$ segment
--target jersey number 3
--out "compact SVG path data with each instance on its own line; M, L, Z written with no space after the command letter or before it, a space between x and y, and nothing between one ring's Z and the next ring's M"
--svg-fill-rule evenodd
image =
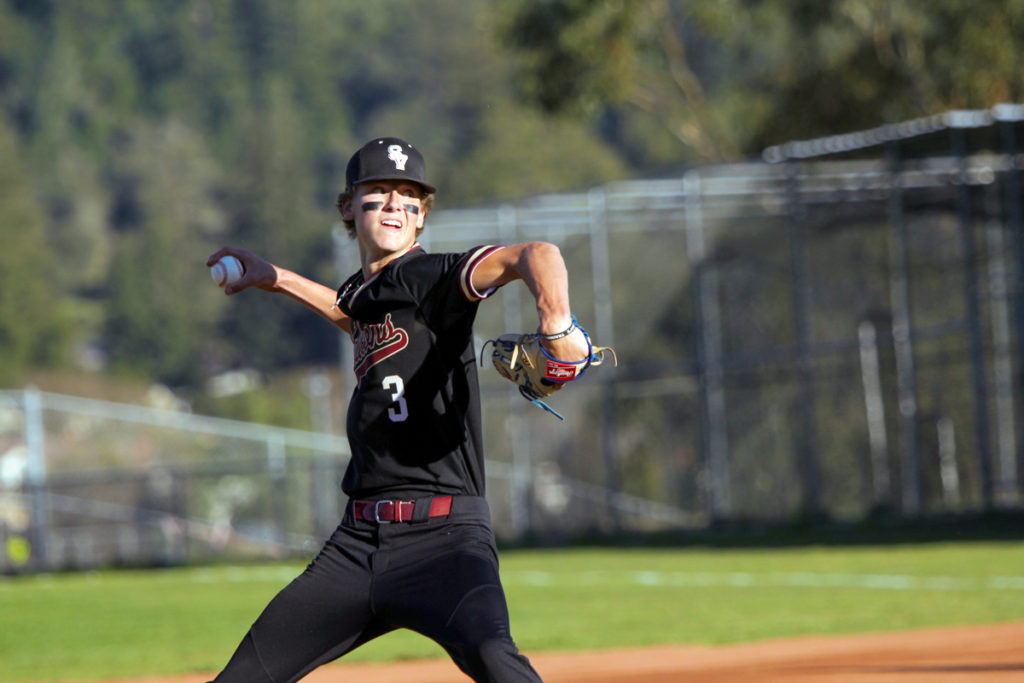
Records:
M400 375L390 375L384 378L382 385L385 390L391 392L391 396L393 403L392 407L388 411L389 419L393 422L404 422L408 417L408 412L407 403L404 397L404 383Z

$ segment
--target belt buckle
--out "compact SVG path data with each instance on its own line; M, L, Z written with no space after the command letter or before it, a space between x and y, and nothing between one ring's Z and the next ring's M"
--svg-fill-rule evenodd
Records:
M381 524L388 524L392 523L390 520L380 519L380 506L383 504L390 504L394 505L396 501L390 500L379 500L374 502L373 511L373 518L376 523Z

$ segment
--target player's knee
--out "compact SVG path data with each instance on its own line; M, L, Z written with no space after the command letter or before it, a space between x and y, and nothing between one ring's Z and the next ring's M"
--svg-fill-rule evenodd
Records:
M499 662L508 657L518 654L518 651L511 641L500 639L489 639L480 643L475 646L475 653L480 660L484 662Z
M273 678L268 674L256 649L251 630L245 636L226 667L216 678L212 683L273 683Z
M458 662L463 671L479 683L503 683L536 682L540 680L527 658L520 653L512 641L507 639L487 639L467 645L463 650L461 660Z

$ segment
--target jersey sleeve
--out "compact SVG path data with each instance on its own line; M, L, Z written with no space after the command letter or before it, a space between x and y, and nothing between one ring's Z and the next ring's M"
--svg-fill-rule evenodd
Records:
M430 327L436 330L444 330L468 316L472 317L478 303L492 295L499 288L492 288L482 292L476 290L472 284L473 272L488 256L505 247L492 245L479 246L462 253L432 254L416 260L403 274L406 285L418 302L422 316Z
M459 282L463 295L470 301L479 301L487 298L497 291L498 287L493 287L483 292L477 292L472 283L473 275L477 267L492 254L505 248L503 245L486 245L474 249L467 253L459 272Z

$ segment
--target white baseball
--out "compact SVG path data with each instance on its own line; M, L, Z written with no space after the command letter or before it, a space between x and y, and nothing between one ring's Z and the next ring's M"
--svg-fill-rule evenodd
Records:
M242 277L244 273L243 265L239 259L230 255L223 257L210 268L210 273L212 278L217 285L221 287L234 283Z

